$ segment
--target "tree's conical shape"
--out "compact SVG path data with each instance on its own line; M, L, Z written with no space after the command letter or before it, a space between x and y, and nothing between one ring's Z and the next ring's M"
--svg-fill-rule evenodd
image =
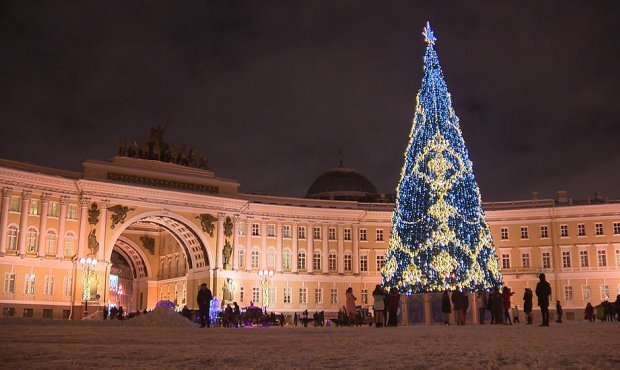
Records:
M483 211L481 198L459 125L459 120L452 107L451 98L446 85L434 46L436 39L428 22L424 34L427 45L424 61L424 74L421 87L418 93L414 120L397 190L396 208L392 217L392 225L385 266L382 270L383 285L395 288L406 294L459 289L469 291L476 291L500 285L502 277L495 254L492 237Z

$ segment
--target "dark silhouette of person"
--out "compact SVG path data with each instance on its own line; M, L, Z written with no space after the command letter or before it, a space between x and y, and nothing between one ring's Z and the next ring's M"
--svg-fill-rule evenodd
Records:
M103 320L107 320L108 314L108 307L104 305L103 310Z
M545 274L541 273L539 276L539 280L540 280L537 284L535 292L538 299L538 304L541 310L543 322L540 326L549 326L549 303L550 297L552 292L550 284L546 280Z
M450 315L452 312L452 307L450 302L450 298L448 290L445 290L442 296L442 301L441 308L444 320L444 325L449 325L450 319Z
M531 289L529 288L525 288L524 297L523 295L524 305L524 311L526 315L527 319L527 324L530 325L533 323L532 317L533 303L533 294Z
M213 298L212 293L208 288L206 283L202 283L199 291L197 297L197 301L199 308L199 312L201 328L204 328L205 326L210 327L210 322L209 313L210 303Z
M390 290L387 300L388 322L388 326L397 326L397 312L399 307L400 299L400 295L398 291L394 286Z
M562 323L563 310L561 304L559 300L557 300L556 303L556 313L557 317L556 319L556 323Z

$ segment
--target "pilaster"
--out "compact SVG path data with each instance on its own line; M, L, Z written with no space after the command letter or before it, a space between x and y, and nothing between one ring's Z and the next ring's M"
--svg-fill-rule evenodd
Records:
M25 248L26 248L27 222L29 207L28 207L32 192L25 189L22 194L22 203L21 212L19 233L18 246L18 252L19 256L24 257L26 253Z
M60 210L59 221L57 253L57 259L64 259L65 236L66 226L66 218L68 202L69 197L65 196L60 196Z
M0 256L4 256L6 253L7 234L8 220L8 215L10 196L12 192L12 187L2 187L2 203L0 213Z
M47 234L46 230L47 226L47 217L49 205L51 194L47 193L43 193L41 196L41 211L39 217L39 235L37 253L39 257L44 257L49 253L45 249L45 243L47 238Z

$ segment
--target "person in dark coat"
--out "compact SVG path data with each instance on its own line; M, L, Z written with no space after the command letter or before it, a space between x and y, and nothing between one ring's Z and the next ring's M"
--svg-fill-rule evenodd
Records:
M108 314L108 307L104 305L103 310L103 320L107 320Z
M563 310L561 304L559 300L557 300L556 303L556 313L557 317L556 319L556 323L562 323Z
M595 319L594 308L590 302L588 302L586 307L585 310L585 319L590 322L595 322Z
M458 287L452 294L451 300L454 306L455 315L456 317L456 321L457 325L464 325L464 296Z
M441 307L445 325L449 325L449 320L451 312L452 314L452 309L448 290L445 290L442 296L442 303Z
M526 314L527 320L527 324L530 325L534 322L532 321L533 299L533 293L531 289L529 288L525 288L525 292L523 297L524 303L524 313Z
M400 295L395 287L391 287L387 300L387 309L389 317L388 318L388 326L397 326L397 314L399 306L400 300Z
M504 305L502 295L500 292L499 287L495 287L491 296L492 302L492 308L493 324L503 324L504 314Z
M510 288L506 286L504 286L502 290L502 298L504 313L504 319L506 323L512 325L511 316L510 318L511 300L510 296L514 295L514 292L511 292Z
M197 301L199 308L199 314L200 318L201 328L204 328L205 326L210 327L210 322L209 313L210 303L213 298L212 293L208 288L206 283L202 283L199 291L197 297Z
M616 298L615 304L615 308L617 317L617 321L619 321L620 323L620 294L618 294Z
M549 326L549 309L548 309L550 297L552 292L550 284L546 280L545 274L541 273L539 276L539 280L540 280L537 284L535 291L538 299L538 304L541 310L543 322L540 326Z

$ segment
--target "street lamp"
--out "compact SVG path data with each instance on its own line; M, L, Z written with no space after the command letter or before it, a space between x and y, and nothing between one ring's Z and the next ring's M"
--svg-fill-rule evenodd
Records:
M263 290L263 306L268 308L269 304L269 279L274 275L274 271L269 269L270 270L264 269L266 270L259 270L258 272Z
M90 291L90 279L92 271L96 266L98 261L94 258L89 258L91 257L86 258L82 257L79 261L81 266L84 270L83 283L83 297L85 305L84 310L84 316L87 316L88 312L88 302L91 298Z

